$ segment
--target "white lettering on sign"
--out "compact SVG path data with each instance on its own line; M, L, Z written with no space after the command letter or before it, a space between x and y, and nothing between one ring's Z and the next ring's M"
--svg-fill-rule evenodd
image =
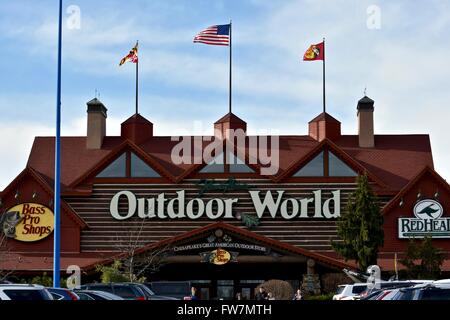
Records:
M194 220L200 218L205 215L209 219L213 220L222 219L230 219L234 218L233 211L233 205L239 202L239 198L234 198L226 199L216 198L208 199L196 198L189 200L186 204L185 191L181 190L176 192L176 196L171 199L167 199L164 193L159 194L156 198L137 198L135 194L129 191L121 191L115 194L111 200L110 205L110 212L113 218L117 220L126 220L136 215L142 219L150 218L167 219L179 219L186 218ZM275 193L268 191L261 193L261 191L248 191L253 203L254 210L258 218L262 218L264 214L268 214L270 217L275 218L279 215L284 219L288 220L296 218L321 218L332 219L340 217L340 190L336 190L331 192L332 197L323 201L322 190L312 191L312 197L299 199L290 197L284 199L285 191L279 191ZM126 203L127 210L119 211L119 203L122 197L122 204ZM313 215L308 215L310 204L314 206Z

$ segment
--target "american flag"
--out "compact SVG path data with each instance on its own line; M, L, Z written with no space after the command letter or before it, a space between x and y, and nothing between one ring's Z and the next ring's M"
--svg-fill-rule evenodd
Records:
M211 26L203 30L197 34L194 38L193 43L202 43L210 45L216 45L229 46L230 40L230 23L225 25L217 25Z

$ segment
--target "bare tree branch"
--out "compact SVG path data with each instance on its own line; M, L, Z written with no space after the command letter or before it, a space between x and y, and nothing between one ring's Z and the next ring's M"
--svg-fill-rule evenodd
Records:
M156 273L166 262L165 253L169 251L171 246L168 244L161 247L154 248L142 253L137 253L140 248L144 245L142 238L143 238L145 220L142 220L137 230L129 226L123 225L125 231L120 234L116 235L115 250L120 253L120 260L127 276L131 282L133 282L142 277L148 273Z
M7 244L8 239L4 233L0 230L0 262L5 263L5 262L13 260L10 250ZM12 274L13 274L14 270L6 270L0 269L0 282L4 281Z

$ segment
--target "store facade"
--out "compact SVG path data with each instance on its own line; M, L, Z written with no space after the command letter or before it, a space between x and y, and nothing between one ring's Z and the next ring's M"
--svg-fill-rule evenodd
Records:
M320 285L319 276L355 266L352 262L346 262L333 251L331 243L339 240L336 233L336 220L343 211L350 195L356 189L355 179L358 174L367 173L371 186L379 198L384 217L385 243L379 255L379 264L383 271L393 271L394 257L402 255L410 237L432 236L449 259L450 248L450 187L434 170L429 135L375 135L373 122L374 102L365 96L357 104L358 135L341 135L340 122L324 112L308 123L308 135L265 137L246 136L247 124L232 113L214 123L215 135L210 137L183 137L179 139L154 135L152 123L137 113L121 124L121 136L114 137L106 136L106 107L97 99L88 102L87 136L81 137L62 137L62 151L61 264L64 269L71 265L78 265L86 276L93 273L96 265L109 263L132 246L137 254L160 253L164 261L156 271L145 275L154 280L188 280L199 287L203 298L229 298L238 292L249 297L257 284L266 279L284 279L296 286L301 282L308 282L312 287ZM53 228L53 171L54 137L36 137L25 169L1 193L2 230L7 240L0 268L20 274L32 274L52 270ZM230 136L230 130L243 133L240 145L237 137ZM450 271L450 259L444 262L444 271ZM202 156L206 150L210 153L209 159Z

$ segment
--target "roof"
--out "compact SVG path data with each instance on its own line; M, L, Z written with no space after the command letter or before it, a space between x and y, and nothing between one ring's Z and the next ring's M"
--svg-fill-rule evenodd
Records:
M247 123L241 119L234 114L230 112L215 122L215 124L227 122L234 123L245 123L243 124Z
M154 250L163 247L172 246L180 242L188 240L189 241L200 235L209 235L211 230L222 229L239 237L253 242L262 244L269 247L287 252L291 254L298 255L313 259L318 263L337 268L343 268L354 267L353 264L329 256L314 252L283 242L273 239L233 225L222 222L215 222L200 228L186 232L177 236L168 238L142 247L136 250L135 254L140 254L150 250ZM125 255L127 253L118 253L120 254L96 262L100 264L105 264Z
M399 191L426 166L433 168L433 161L429 135L375 135L375 148L359 148L357 135L344 135L332 143L346 154L385 184L391 191ZM121 137L105 137L102 149L86 149L86 137L61 137L61 180L63 190L67 189L76 181L128 141ZM155 136L136 147L149 156L174 177L182 177L199 164L175 164L171 159L172 148L180 141L174 141L168 136ZM320 143L309 136L303 135L295 136L285 135L279 137L279 171L277 175L281 175L294 164L310 154ZM31 150L27 165L35 170L45 179L53 182L54 172L54 137L36 137ZM205 148L212 137L205 137L202 148ZM247 152L250 150L247 143ZM187 137L193 140L195 137Z
M309 122L309 123L316 122L322 120L327 120L325 121L339 123L341 122L339 121L333 117L329 114L325 112L323 112L320 114Z
M137 113L128 118L125 122L121 123L124 125L132 123L150 124L152 124L150 121L139 114Z
M394 198L389 201L383 209L383 214L386 214L390 212L390 210L400 202L402 197L406 194L415 186L419 183L420 179L426 175L426 174L430 174L434 179L438 183L445 189L450 193L450 185L433 169L427 166L398 193Z

